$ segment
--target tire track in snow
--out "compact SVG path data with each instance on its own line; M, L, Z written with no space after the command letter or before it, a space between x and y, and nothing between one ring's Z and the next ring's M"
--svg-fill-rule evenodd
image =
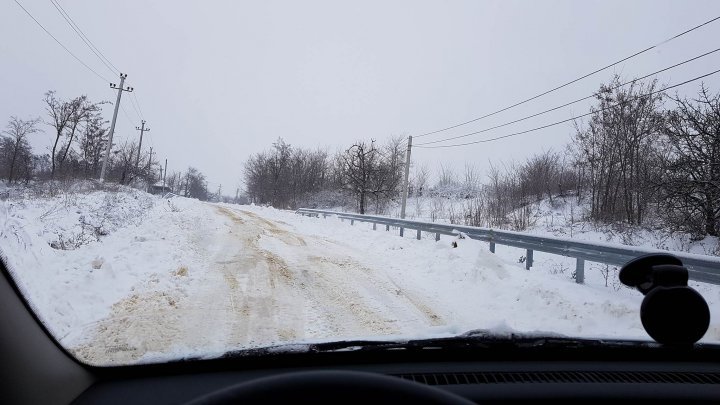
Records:
M115 304L111 315L94 327L94 340L76 348L79 357L95 364L115 364L155 358L164 359L181 357L176 353L221 353L225 351L307 340L352 338L399 334L444 323L443 319L419 298L399 287L383 270L368 268L351 258L333 252L333 242L297 235L280 225L251 212L208 206L214 215L220 215L227 220L227 227L219 229L206 244L220 247L215 255L207 258L208 266L202 271L197 271L182 289L135 294ZM188 235L193 240L207 239L207 235Z

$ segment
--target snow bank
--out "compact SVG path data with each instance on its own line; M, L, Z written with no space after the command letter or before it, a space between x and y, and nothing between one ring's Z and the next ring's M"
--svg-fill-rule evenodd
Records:
M85 338L94 324L108 315L116 302L130 295L145 291L180 290L191 280L195 270L205 266L203 256L212 249L196 238L206 229L209 235L214 229L208 207L193 200L177 198L168 201L130 188L124 188L118 191L96 191L64 193L55 197L27 199L13 199L0 203L0 253L33 308L53 334L66 346L73 346L79 338Z
M332 217L326 219L296 216L288 212L252 206L252 210L268 218L288 224L296 232L341 242L348 247L346 251L332 253L348 255L372 268L383 268L388 276L403 290L413 291L426 299L425 304L443 317L445 330L456 334L473 329L487 329L498 332L513 331L526 333L555 334L593 338L624 338L650 340L640 323L639 310L643 296L635 290L615 285L617 277L610 271L608 288L604 285L603 276L591 268L586 268L586 278L594 281L584 285L576 284L571 276L575 260L558 256L535 258L535 264L529 272L519 260L525 251L521 249L497 246L495 254L490 253L486 243L465 239L444 238L439 242L434 242L434 235L426 234L421 241L414 240L415 232L406 232L406 238L399 238L396 230L388 234L382 226L373 232L371 224L356 223L353 227ZM693 284L703 294L711 308L711 326L703 341L720 343L720 287L701 283ZM573 267L559 268L565 258L573 262ZM428 336L426 331L417 331L418 337ZM458 242L458 248L451 248L450 240Z

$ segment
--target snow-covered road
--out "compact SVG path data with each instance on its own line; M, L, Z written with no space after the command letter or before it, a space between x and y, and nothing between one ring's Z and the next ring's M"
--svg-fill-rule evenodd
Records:
M404 238L359 222L354 227L335 218L310 218L271 208L206 203L184 198L161 200L132 191L124 193L95 192L68 198L22 201L0 212L0 223L4 223L0 249L19 284L40 317L59 341L81 360L100 365L171 360L189 356L215 357L229 350L281 344L360 339L407 339L454 335L474 329L485 329L495 333L538 333L590 338L626 338L648 340L638 317L643 295L633 290L596 283L576 284L566 272L538 265L528 272L518 259L525 251L499 246L493 255L484 243L468 239L458 240L456 249L445 236L437 243L430 234L417 241L412 234ZM59 234L77 235L79 219L105 218L107 212L118 212L114 227L98 240L69 250L50 247ZM720 342L720 286L696 285L711 307L711 324L703 342Z
M432 310L428 298L405 290L391 279L383 269L362 265L347 255L335 253L349 248L329 239L298 235L279 223L267 220L250 211L217 206L214 213L228 218L232 225L197 243L214 245L216 252L203 274L194 278L184 294L175 291L135 293L113 305L112 313L97 325L93 340L75 349L81 357L93 363L128 363L153 354L200 352L219 352L230 349L264 346L285 342L347 338L360 336L401 335L442 323L442 318ZM282 256L272 251L282 251Z

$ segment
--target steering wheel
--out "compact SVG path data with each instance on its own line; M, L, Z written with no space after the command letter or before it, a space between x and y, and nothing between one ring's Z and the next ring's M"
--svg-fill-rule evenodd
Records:
M314 403L337 403L351 401L355 403L389 403L462 404L473 404L473 402L452 393L433 387L389 376L355 371L308 371L261 378L222 389L192 401L186 405L218 405L255 403L294 402L305 400Z

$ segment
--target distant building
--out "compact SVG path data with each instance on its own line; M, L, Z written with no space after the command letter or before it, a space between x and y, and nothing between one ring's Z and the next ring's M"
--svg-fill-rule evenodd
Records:
M170 187L166 186L163 186L162 182L158 182L150 186L149 191L150 193L155 194L164 194L172 191Z

